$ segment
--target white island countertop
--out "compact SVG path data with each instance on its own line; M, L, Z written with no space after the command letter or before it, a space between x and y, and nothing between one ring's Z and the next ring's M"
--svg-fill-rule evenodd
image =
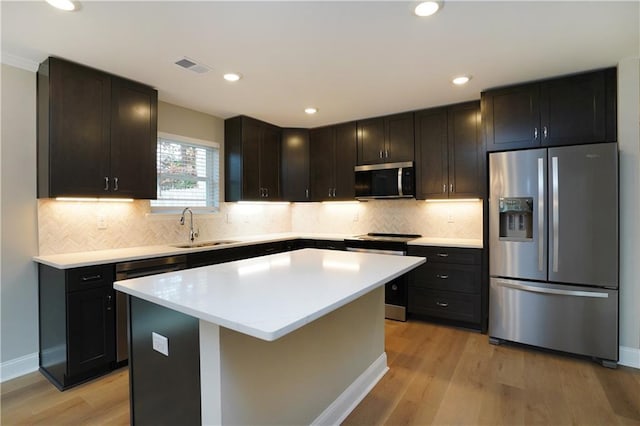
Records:
M273 341L364 295L374 289L424 263L425 259L420 257L398 256L313 249L304 249L198 268L115 282L114 289L223 327L264 340Z

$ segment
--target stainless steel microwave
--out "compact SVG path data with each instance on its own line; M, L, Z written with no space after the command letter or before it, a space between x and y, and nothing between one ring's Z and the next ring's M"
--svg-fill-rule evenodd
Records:
M355 166L355 195L357 199L414 198L415 196L415 179L413 162L400 162L396 163L387 163L370 165Z

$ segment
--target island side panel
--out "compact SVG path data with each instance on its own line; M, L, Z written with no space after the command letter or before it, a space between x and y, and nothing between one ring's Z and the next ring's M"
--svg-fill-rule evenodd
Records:
M200 390L200 365L199 320L195 318L135 297L129 296L129 307L130 347L129 346L131 423L135 425L201 425ZM168 339L168 356L153 349L152 332Z
M273 342L264 341L224 328L220 328L220 360L222 407L222 424L311 424L357 379L384 354L384 288L380 287L343 307Z

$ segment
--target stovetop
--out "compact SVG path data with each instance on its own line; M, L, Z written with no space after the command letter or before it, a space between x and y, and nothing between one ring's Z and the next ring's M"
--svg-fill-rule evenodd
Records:
M403 243L422 237L418 234L405 234L383 233L366 233L368 234L358 235L347 239L350 239L348 240L367 241L395 242Z

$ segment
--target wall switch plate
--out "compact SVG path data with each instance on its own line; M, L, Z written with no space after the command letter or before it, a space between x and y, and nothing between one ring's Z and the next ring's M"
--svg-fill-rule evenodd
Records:
M106 219L104 215L105 214L99 214L97 217L97 227L99 230L103 230L107 228Z
M447 222L450 223L454 223L454 218L453 214L449 211L447 215Z
M152 332L152 345L154 350L166 356L169 356L168 345L168 338L159 334Z

